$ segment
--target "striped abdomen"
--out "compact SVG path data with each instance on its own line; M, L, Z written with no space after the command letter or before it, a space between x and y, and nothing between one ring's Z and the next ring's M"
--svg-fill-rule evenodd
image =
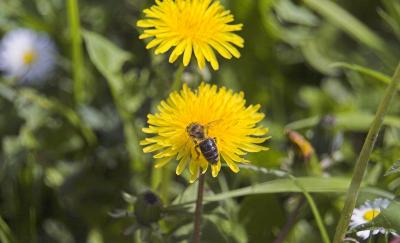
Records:
M210 138L207 138L199 143L199 147L201 152L206 160L210 163L212 164L216 164L217 163L219 159L219 155L217 146L214 139Z

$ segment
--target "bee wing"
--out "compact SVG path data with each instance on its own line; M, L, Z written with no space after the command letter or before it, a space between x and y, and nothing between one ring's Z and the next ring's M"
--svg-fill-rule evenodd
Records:
M219 119L212 121L205 125L206 128L209 128L214 126L223 121L223 119Z
M216 126L217 124L223 121L223 119L218 119L213 121L212 121L208 123L204 126L205 132L207 135L208 133L209 128Z

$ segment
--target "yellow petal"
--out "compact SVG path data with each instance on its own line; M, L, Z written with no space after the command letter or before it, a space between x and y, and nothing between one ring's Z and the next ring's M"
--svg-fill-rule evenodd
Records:
M212 170L212 175L213 177L217 177L218 174L221 168L221 163L219 160L218 163L211 166Z
M211 63L211 67L212 66L214 70L218 70L219 69L219 65L216 57L214 51L210 48L208 44L205 44L201 46L201 50L204 55L206 59L207 60Z
M235 173L238 173L240 170L236 163L231 160L226 154L222 153L222 156L224 160L227 164L230 169Z
M146 46L146 49L150 49L160 44L163 40L161 39L153 39L153 40L149 42Z
M158 144L153 144L151 145L150 145L146 147L143 148L143 151L144 153L148 153L156 151L164 148L165 147Z
M186 45L185 46L185 42L180 42L175 48L171 54L169 60L170 64L171 63L175 62L178 57L182 54L185 49Z
M198 64L199 68L202 69L205 67L205 60L204 56L201 51L199 46L198 45L194 45L194 51Z
M167 164L173 157L169 157L165 158L156 160L156 162L154 166L156 168L160 168Z
M186 44L186 47L184 52L183 61L184 66L187 66L190 62L191 57L192 53L192 43L189 39Z
M184 157L186 158L182 158L179 163L176 169L176 173L177 175L181 175L184 170L186 167L189 160L189 157Z

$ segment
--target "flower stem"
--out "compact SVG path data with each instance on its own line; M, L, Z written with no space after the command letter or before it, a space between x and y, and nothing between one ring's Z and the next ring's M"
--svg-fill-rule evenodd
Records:
M292 213L291 212L286 223L279 233L274 242L275 243L282 243L290 232L291 228L295 225L296 221L297 218L301 210L305 203L305 197L302 197L301 199Z
M344 207L342 211L340 219L337 226L334 238L333 243L340 243L344 239L349 223L352 213L354 209L360 188L361 183L366 169L368 164L369 158L372 151L381 127L383 122L384 117L396 91L397 87L400 82L400 63L399 63L394 74L392 79L385 92L385 94L379 106L374 119L368 133L363 146L356 163L355 168L349 190L348 189L347 196Z
M176 71L174 77L175 75L174 81L171 87L171 91L175 91L180 89L182 85L182 76L185 69L184 65L181 63Z
M194 226L193 243L200 243L201 235L201 225L203 200L203 196L205 181L205 176L204 174L200 172L198 184L198 192L197 196L195 212L194 217Z
M68 16L69 20L70 34L72 50L72 62L73 66L72 71L73 71L74 89L74 93L76 104L80 104L84 102L87 97L86 96L85 92L89 92L85 88L85 82L83 76L83 68L84 64L82 46L81 31L80 24L79 11L78 0L68 0L67 5Z

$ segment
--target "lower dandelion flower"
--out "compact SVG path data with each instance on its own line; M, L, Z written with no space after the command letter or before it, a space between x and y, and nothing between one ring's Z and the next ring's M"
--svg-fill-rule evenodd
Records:
M158 113L148 115L148 121L149 127L142 130L146 133L155 135L140 142L144 147L143 152L158 152L153 156L156 160L155 168L164 166L173 159L179 161L176 171L177 176L181 174L188 164L192 182L198 177L200 169L205 173L210 162L213 177L217 176L221 168L221 158L235 174L239 171L238 163L245 163L250 162L242 157L249 152L258 152L268 149L260 144L267 140L268 129L256 124L264 118L264 114L259 112L260 105L251 105L246 107L243 92L236 93L223 87L218 90L217 86L202 83L198 89L193 91L185 84L180 92L173 92L166 101L162 101L158 107Z
M26 81L40 81L46 78L52 70L54 66L56 49L54 44L49 37L45 34L38 33L28 29L18 29L11 31L5 35L0 44L0 70L4 71L7 76L18 79L23 82Z
M380 198L378 198L373 201L366 201L363 205L358 208L354 209L351 219L350 227L353 228L360 225L371 222L373 220L381 213L381 211L389 206L390 202L389 200ZM356 233L360 238L365 239L369 237L381 233L385 235L386 231L383 227L375 230L366 230L360 231Z

